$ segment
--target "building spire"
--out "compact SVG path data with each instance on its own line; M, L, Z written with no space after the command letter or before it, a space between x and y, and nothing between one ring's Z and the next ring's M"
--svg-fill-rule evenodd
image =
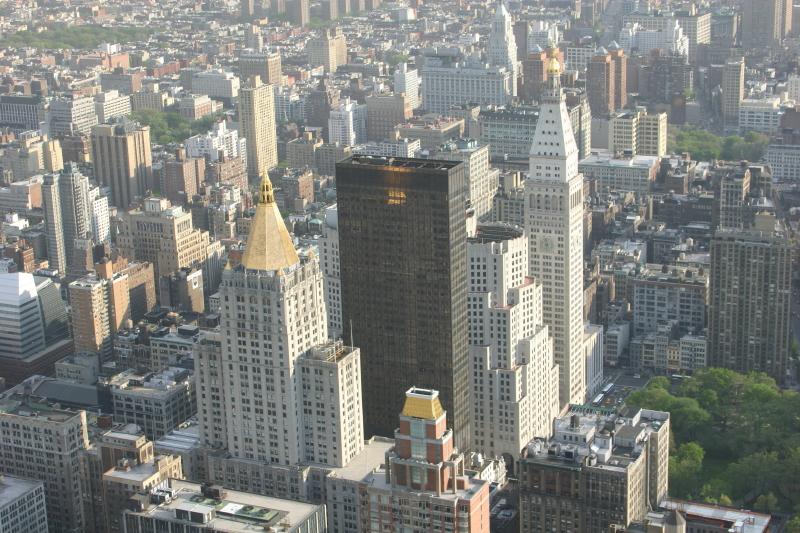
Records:
M259 201L256 207L256 212L252 222L245 250L241 262L244 267L251 270L274 271L280 272L299 263L299 259L290 235L282 218L275 200L272 184L267 173L263 171L259 194Z
M266 171L262 176L262 180L260 186L259 205L267 205L275 203L274 196L273 187L270 179Z

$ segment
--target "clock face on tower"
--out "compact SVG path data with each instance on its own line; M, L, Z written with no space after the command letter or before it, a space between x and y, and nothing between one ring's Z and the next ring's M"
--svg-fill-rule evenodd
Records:
M549 236L542 236L540 239L540 248L543 253L551 254L555 252L555 247L553 237Z

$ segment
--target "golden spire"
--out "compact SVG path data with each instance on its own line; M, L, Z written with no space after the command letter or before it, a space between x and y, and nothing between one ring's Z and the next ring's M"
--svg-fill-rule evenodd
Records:
M549 58L547 70L548 74L561 75L561 64L558 57L558 48L552 44L548 52L548 56Z
M280 271L299 263L299 259L290 235L281 216L275 201L271 182L266 172L263 172L260 187L259 202L256 207L256 212L252 222L241 264L247 269L269 271Z
M262 180L260 185L260 189L259 204L263 204L266 205L275 203L273 189L271 182L267 173L265 172L262 177Z

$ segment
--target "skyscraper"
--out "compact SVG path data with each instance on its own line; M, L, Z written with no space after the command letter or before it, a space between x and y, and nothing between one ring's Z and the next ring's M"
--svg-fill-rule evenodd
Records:
M517 55L517 46L513 29L513 22L511 16L504 4L503 0L498 0L496 7L495 15L492 23L487 52L490 63L496 66L504 67L512 73L512 95L517 96L517 85L520 71L520 67Z
M295 465L301 461L343 467L364 447L361 413L361 386L358 350L339 343L328 343L322 271L314 254L300 258L279 212L269 178L264 174L258 203L240 266L225 270L220 288L221 338L218 343L202 346L198 353L198 387L203 398L200 402L201 437L208 446L227 449L234 460L254 461L268 465Z
M453 417L457 444L464 449L469 437L466 289L466 186L463 163L447 161L355 156L337 164L336 172L339 221L343 329L362 350L365 420L366 435L393 435L405 390L414 384L439 388L444 406Z
M604 118L614 111L617 99L616 94L616 61L606 49L601 46L590 60L587 67L587 74L586 83L592 116Z
M281 85L282 62L280 53L244 53L239 56L239 76L241 80L245 81L250 79L255 76L259 76L263 84Z
M149 127L140 125L127 119L122 119L116 123L99 125L92 128L91 138L92 158L96 178L100 184L107 186L111 189L111 199L113 204L120 209L129 209L137 198L141 198L152 182L152 159Z
M417 69L409 69L408 64L404 62L399 64L396 68L393 75L395 93L404 93L412 110L417 108L421 105L419 92L420 88L420 81Z
M51 268L57 270L61 276L66 275L67 257L67 251L64 241L64 230L61 208L61 199L58 174L47 174L42 184L42 199L47 245L48 260Z
M769 214L757 214L754 228L748 229L721 228L717 230L711 243L711 288L710 292L708 358L709 365L730 368L740 372L760 371L767 373L779 382L785 381L790 339L792 247L782 224Z
M322 65L327 73L335 73L339 66L347 63L347 51L346 40L341 28L337 28L323 29L319 37L316 37L308 41L307 49L308 61L312 67ZM347 12L340 9L340 13Z
M744 97L745 79L745 65L744 58L741 57L736 59L729 59L725 64L723 68L722 79L722 115L723 123L726 129L736 128L738 124L739 112L740 105Z
M559 411L559 397L558 368L553 361L553 346L548 327L543 323L541 282L527 276L528 244L522 228L503 224L479 225L476 236L468 241L469 290L468 295L469 320L471 404L472 424L472 448L490 457L502 456L511 470L523 449L534 437L550 437L553 422Z
M248 173L251 178L257 177L275 167L278 163L276 126L274 108L273 86L264 84L259 77L250 79L248 84L240 92L239 110L240 124L240 133L247 141L247 159Z
M787 4L792 4L792 0L743 0L741 4L742 43L743 47L753 49L761 49L779 44L785 35L785 22L791 29L791 7L787 8Z
M543 317L554 340L555 361L559 364L560 382L560 404L583 403L585 395L583 341L583 180L578 171L578 151L560 83L561 65L553 53L548 67L549 85L542 98L540 114L531 148L529 177L525 182L525 225L529 240L529 275L543 283Z
M76 238L83 238L92 232L92 214L89 194L90 192L89 179L81 173L75 165L69 164L59 177L59 186L64 246L67 254L66 261L68 266L72 267L75 257L72 252Z

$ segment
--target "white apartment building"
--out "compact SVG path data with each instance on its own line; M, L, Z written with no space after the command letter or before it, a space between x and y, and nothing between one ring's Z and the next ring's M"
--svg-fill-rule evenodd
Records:
M318 241L319 262L324 278L324 286L328 325L328 333L331 338L339 338L343 333L339 252L338 215L337 204L325 207L322 234Z
M583 178L579 173L578 150L560 82L561 65L556 57L551 57L548 67L549 83L543 95L538 122L530 150L529 177L525 183L525 228L529 238L529 275L542 282L544 322L549 326L554 342L554 355L560 371L560 406L570 403L583 403L586 394L583 307Z
M678 21L671 19L665 19L665 24L658 28L647 29L637 22L630 22L624 26L619 35L619 44L625 51L626 55L630 55L634 49L645 55L649 54L651 50L658 49L680 55L687 56L689 52L689 38L684 33Z
M490 214L494 197L497 190L499 170L491 168L489 161L489 144L479 142L473 139L454 139L442 145L432 156L437 159L460 161L464 163L466 177L468 185L468 199L477 219L482 220Z
M394 89L395 94L405 93L412 110L419 108L421 104L420 95L420 81L418 69L409 69L407 63L400 63L393 73Z
M240 79L231 72L219 71L206 71L195 73L192 77L192 94L206 95L212 98L226 99L230 101L238 96L240 87Z
M100 244L110 241L110 224L108 198L109 197L102 195L100 187L91 187L88 192L90 211L92 233L95 243Z
M781 118L784 113L779 96L770 98L754 99L743 99L739 106L739 130L743 133L753 131L771 135L776 133L780 130L781 124Z
M490 457L503 456L511 468L522 450L534 437L550 437L553 419L558 415L558 368L554 363L551 338L542 313L542 284L527 275L528 244L522 228L504 224L488 224L479 226L475 237L469 240L467 250L468 277L469 281L467 297L470 351L470 376L472 423L472 447Z
M456 63L451 66L424 66L422 70L422 106L427 112L446 114L451 107L470 103L483 106L492 105L503 105L511 103L514 93L514 79L513 72L504 67L496 67L469 62L467 63Z
M559 43L561 40L561 33L557 24L550 21L542 20L534 20L529 23L527 46L527 52L533 51L537 46L544 50L550 48L553 43Z
M653 156L635 156L631 157L625 156L615 157L612 153L603 151L594 152L588 157L580 161L579 168L585 179L597 179L598 191L605 193L613 191L630 191L639 194L649 193L656 178L660 164L660 158Z
M588 66L588 63L596 53L596 48L592 46L584 47L580 47L566 46L564 53L565 68L575 71L581 72L585 72ZM546 49L546 46L541 46L542 49Z
M780 181L800 181L800 145L770 144L767 149L765 160L770 166L772 170L773 179Z
M416 157L421 148L421 143L420 139L400 138L394 140L386 140L379 142L369 142L357 145L352 148L352 154L367 155L381 157L406 157L411 158Z
M107 92L101 93L95 96L95 110L97 117L98 123L107 123L111 118L125 116L131 114L131 99L129 95L121 94L116 90L112 90Z
M332 109L329 116L328 129L329 143L334 144L338 143L345 146L352 146L366 141L366 127L367 109L366 105L353 102L349 98L345 98L336 109Z
M214 124L211 130L203 134L199 134L188 138L184 143L187 157L204 157L213 162L219 161L220 151L227 160L238 157L244 157L246 165L246 139L240 138L237 130L233 129L228 129L225 121L221 121Z

